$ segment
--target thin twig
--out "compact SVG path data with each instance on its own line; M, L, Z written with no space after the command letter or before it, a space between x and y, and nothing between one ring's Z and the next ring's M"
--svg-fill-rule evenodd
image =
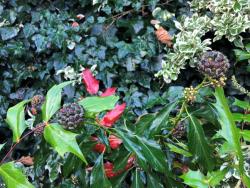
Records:
M1 161L0 164L2 164L5 160L5 159L9 157L9 156L15 148L20 142L31 134L35 131L45 125L41 125L36 127L34 127L36 128L32 130L19 139L14 145L12 145L10 149Z

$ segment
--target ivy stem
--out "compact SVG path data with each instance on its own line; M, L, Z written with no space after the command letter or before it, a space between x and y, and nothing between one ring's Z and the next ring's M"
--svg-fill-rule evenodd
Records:
M45 125L41 125L34 128L34 129L30 131L22 137L13 145L12 145L10 149L1 161L0 164L2 164L5 160L5 159L9 157L12 152L18 144L31 134L33 133L40 128L44 126Z

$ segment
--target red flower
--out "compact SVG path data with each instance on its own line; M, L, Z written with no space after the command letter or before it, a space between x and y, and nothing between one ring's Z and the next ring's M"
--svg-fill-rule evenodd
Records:
M99 88L99 81L95 79L95 78L92 73L90 69L86 69L82 72L82 76L83 82L84 83L87 90L90 94L96 94L98 92Z
M124 103L120 105L116 105L116 107L112 110L106 113L106 114L100 122L100 124L107 127L111 127L121 116L126 107L126 103Z
M109 138L109 142L110 146L112 149L116 149L120 147L119 146L122 144L122 140L119 138L113 135L110 135Z
M135 160L135 156L131 156L131 158L130 156L125 167L125 170L127 170L131 168L134 164Z
M114 167L113 163L109 162L105 162L107 163L104 163L104 170L107 177L108 178L112 178L122 173L122 171L121 170L116 172L113 171Z
M105 152L106 148L106 146L104 144L100 143L98 138L93 136L91 138L92 141L96 141L98 143L94 145L93 150L99 153L101 153Z
M115 94L117 88L113 87L109 88L107 88L101 95L101 97L105 97L110 96L114 94Z
M78 27L80 25L78 23L74 21L72 24L72 27Z

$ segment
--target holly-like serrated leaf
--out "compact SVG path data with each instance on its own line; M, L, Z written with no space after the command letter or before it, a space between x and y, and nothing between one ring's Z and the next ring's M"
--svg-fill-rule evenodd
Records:
M53 123L46 126L44 132L44 137L47 142L63 157L63 155L67 152L68 152L72 153L78 157L83 161L86 163L88 163L87 162L76 141L76 138L75 138L77 134L65 130L58 124Z
M27 127L25 123L24 105L29 101L27 100L25 100L8 109L7 114L7 116L6 121L11 130L12 130L13 134L13 142L17 142L20 138L23 132Z
M107 178L105 174L103 163L103 154L101 154L96 161L93 169L92 172L90 179L90 187L93 188L100 188L100 185L103 188L110 188L112 187L111 184Z
M8 162L10 163L6 163L0 166L0 175L3 179L5 184L6 184L8 188L34 188L34 187L27 179L20 169L19 169L15 167L13 162Z
M188 135L188 146L190 151L193 155L193 156L197 157L198 161L208 170L211 171L214 167L214 161L212 155L212 150L208 143L208 140L207 140L203 130L202 126L196 117L192 116L187 110L188 118L189 118Z
M150 135L150 137L153 137L154 135L159 133L163 125L167 125L165 124L167 123L169 118L168 118L171 111L177 106L178 102L172 102L174 103L170 103L159 112L156 116L151 125L149 129Z
M78 102L85 110L89 112L98 113L106 110L110 110L114 108L115 106L115 105L119 99L119 97L112 95L113 96L101 97L96 97L98 96L91 97L87 97L82 100Z
M161 149L159 144L152 140L149 140L143 137L139 137L138 135L133 135L133 133L129 132L129 131L125 133L123 131L117 130L116 130L119 135L119 136L123 141L124 146L130 151L135 153L137 156L138 161L142 168L147 169L147 163L151 165L153 169L154 169L160 172L164 172L166 173L168 172L167 165L167 161L165 156Z
M64 87L74 82L72 81L67 81L69 82L64 82L58 85L53 86L47 93L45 102L42 107L42 117L45 122L49 121L52 116L60 109L61 105L61 94L63 87Z
M250 187L249 180L250 179L245 176L243 164L244 166L244 160L241 148L240 141L240 136L239 131L236 126L234 121L233 116L228 105L227 100L224 94L223 88L216 88L214 94L216 98L216 103L214 104L218 118L219 121L221 125L221 128L220 133L233 149L239 161L239 169L240 175L245 177L244 182L246 185Z

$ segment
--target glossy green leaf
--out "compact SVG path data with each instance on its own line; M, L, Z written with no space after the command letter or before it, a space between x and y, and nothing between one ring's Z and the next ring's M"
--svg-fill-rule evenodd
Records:
M220 182L224 179L226 174L228 171L228 169L223 169L225 170L220 170L212 172L207 175L207 178L210 186L213 187L220 185Z
M250 53L249 52L236 49L237 50L234 50L237 60L237 61L241 61L245 60L250 59Z
M10 163L6 163L0 166L0 175L3 179L8 188L32 188L34 187L27 179L20 169L19 169L15 167L13 162L8 162Z
M122 187L122 183L123 183L125 179L128 174L129 171L126 171L120 174L120 175L115 177L110 180L110 181L112 184L112 188L124 188Z
M67 152L68 152L72 153L78 157L83 161L86 163L87 163L85 158L82 153L76 141L76 138L74 138L78 135L68 131L64 130L59 124L57 124L53 123L55 124L49 124L49 125L45 127L44 133L44 137L47 142L63 157L63 155Z
M67 81L69 82L64 82L58 85L53 86L47 93L45 102L42 107L42 117L45 122L49 121L52 116L60 109L61 105L61 100L62 94L61 94L63 87L64 87L74 82L72 81Z
M154 135L159 133L161 129L168 121L170 112L177 106L178 102L178 101L176 102L170 103L159 112L156 116L149 129L150 137L154 136Z
M6 121L13 133L13 142L18 142L23 132L27 127L26 123L25 125L25 120L24 107L25 109L24 105L29 101L25 100L27 101L23 101L8 109L7 114L7 116Z
M233 119L234 121L239 122L250 122L250 114L235 113L232 113Z
M145 157L142 152L142 148L138 145L137 140L137 138L130 132L128 132L124 133L124 132L117 129L116 131L119 136L123 141L123 143L125 147L127 150L136 154L139 165L145 170L148 168L147 163L147 161Z
M196 117L192 116L187 110L188 118L189 118L188 135L188 146L190 151L206 169L211 170L214 168L214 161L212 155L212 150L208 143L208 140L207 140L203 130L202 126Z
M199 171L195 171L189 170L187 173L181 176L180 176L184 181L185 184L193 188L207 188L209 187L206 180L205 176Z
M110 188L112 187L111 184L107 178L105 174L103 163L103 154L101 154L96 161L93 169L92 172L90 179L90 187L93 188L101 188L99 187L106 188Z
M250 142L250 130L240 130L240 134L243 138L244 140Z
M233 104L233 105L237 106L246 110L250 109L250 103L247 101L242 101L235 98L235 100Z
M193 155L191 153L181 148L169 143L167 143L167 145L170 149L170 151L180 154L187 157L191 157Z
M161 182L160 178L155 174L151 173L147 173L147 188L164 188L164 187Z
M106 110L110 110L114 108L115 106L115 105L119 99L119 97L112 95L113 96L101 97L96 97L98 96L91 97L87 97L78 102L86 111L91 112L98 113Z
M129 132L124 133L124 132L117 130L116 130L120 137L123 141L123 143L128 150L135 153L137 156L137 158L142 166L146 171L147 167L147 163L151 165L154 169L160 172L164 172L166 173L168 172L167 165L166 157L165 156L161 149L160 145L154 141L152 140L147 139L143 137L140 137L136 135L133 135L133 133Z
M236 126L233 117L232 113L231 113L228 105L227 100L224 94L224 92L222 88L216 88L215 93L216 100L216 104L213 105L215 106L217 113L218 119L221 125L221 128L220 133L224 138L230 145L234 150L237 157L239 161L239 171L242 177L244 174L244 168L243 166L244 160L242 152L240 145L240 138L239 131Z
M140 116L137 121L135 125L136 133L136 134L141 135L149 135L149 128L155 118L156 114L146 114L141 116Z
M122 155L122 157L120 157L117 159L116 160L114 163L114 170L115 172L121 170L123 170L127 164L127 162L129 158L131 155L131 153L126 154L128 155Z
M132 176L133 177L132 184L131 188L144 188L143 182L142 181L140 177L140 170L137 168L134 172Z

